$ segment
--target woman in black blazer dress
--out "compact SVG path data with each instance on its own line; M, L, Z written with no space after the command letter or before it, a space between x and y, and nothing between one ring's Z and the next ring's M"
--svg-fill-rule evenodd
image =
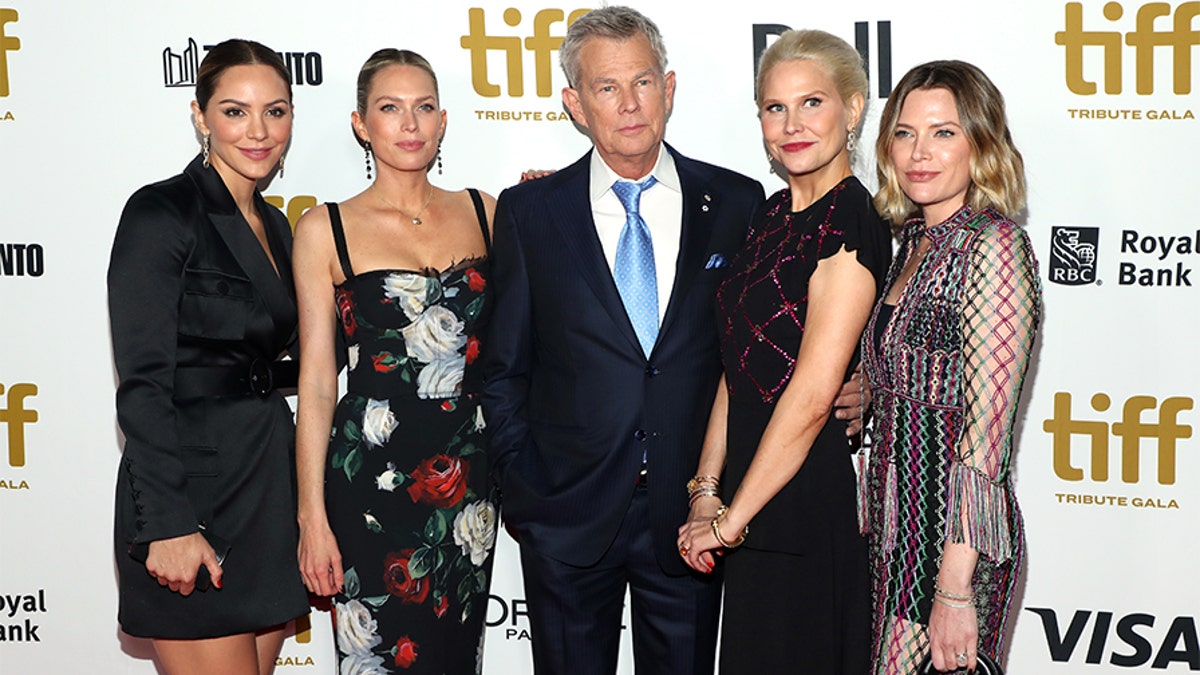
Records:
M255 185L281 167L292 126L291 94L286 67L275 53L258 43L232 39L211 49L200 67L193 112L204 150L180 175L138 190L127 203L116 234L108 274L109 303L114 354L119 378L116 405L125 445L117 482L115 540L120 592L119 622L126 633L153 639L160 659L169 673L269 673L283 640L285 623L309 610L296 562L295 488L291 458L294 434L291 411L277 388L295 385L294 363L277 360L296 346L296 310L290 265L291 230L284 216L263 201Z

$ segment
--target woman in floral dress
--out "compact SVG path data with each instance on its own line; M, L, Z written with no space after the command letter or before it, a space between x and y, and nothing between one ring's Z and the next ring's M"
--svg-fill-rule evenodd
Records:
M333 598L340 673L406 672L445 675L479 672L497 512L482 444L483 424L469 367L480 351L477 336L486 322L489 224L495 200L476 191L446 192L430 184L427 171L437 162L447 117L438 104L436 78L427 61L412 52L388 49L375 53L360 71L354 129L378 169L372 186L345 202L311 209L297 225L295 257L302 351L297 436L301 572L311 592ZM344 343L348 370L347 393L336 403L338 330Z

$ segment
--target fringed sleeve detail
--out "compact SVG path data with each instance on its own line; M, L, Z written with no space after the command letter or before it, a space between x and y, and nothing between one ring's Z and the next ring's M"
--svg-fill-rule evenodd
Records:
M947 506L947 543L964 543L996 562L1003 562L1013 556L1013 536L1010 517L1010 489L1006 486L992 482L986 474L970 466L955 462L950 467Z

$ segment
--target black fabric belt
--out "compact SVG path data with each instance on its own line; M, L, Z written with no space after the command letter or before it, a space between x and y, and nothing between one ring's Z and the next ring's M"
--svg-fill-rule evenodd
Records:
M256 359L247 364L228 366L200 366L175 368L174 399L188 399L218 396L253 394L264 398L274 390L297 387L298 377L298 362L293 360L281 361L267 361L263 359Z

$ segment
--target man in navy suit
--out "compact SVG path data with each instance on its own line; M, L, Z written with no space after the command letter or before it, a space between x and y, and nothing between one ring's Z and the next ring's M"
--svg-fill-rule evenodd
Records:
M503 191L496 212L492 286L495 292L490 333L484 344L484 403L495 475L502 490L504 519L518 532L536 668L538 675L612 673L616 668L625 587L630 593L635 666L638 673L712 673L717 631L720 571L704 576L687 571L675 547L677 528L687 519L687 481L694 473L721 369L713 305L714 292L764 195L761 186L750 178L684 157L662 141L676 86L657 27L640 13L622 6L594 10L572 24L559 52L569 85L562 97L575 122L588 130L595 149L562 171Z

